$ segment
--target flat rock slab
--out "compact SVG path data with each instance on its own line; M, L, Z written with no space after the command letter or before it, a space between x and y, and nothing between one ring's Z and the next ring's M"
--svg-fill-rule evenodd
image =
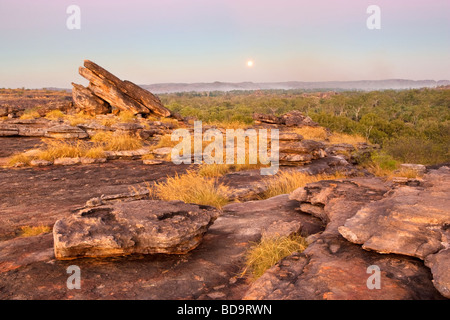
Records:
M177 254L185 254L198 246L204 234L217 217L218 213L214 208L185 203L180 201L139 200L130 202L119 202L112 205L84 209L70 216L57 221L53 229L55 256L59 259L68 259L82 257L97 257L116 256L132 254L152 254L156 253Z
M450 168L444 166L438 170L433 170L424 176L423 181L419 187L402 186L393 190L384 199L369 204L357 212L355 216L348 220L339 228L339 232L348 240L354 243L361 244L364 249L376 251L380 253L392 253L412 256L427 261L429 256L434 255L450 246L450 199L449 195L450 189ZM441 292L450 298L450 282L447 275L447 283L440 282L439 288L444 288ZM431 269L439 273L449 273L450 265L446 264L445 268L436 267ZM433 264L450 260L441 258L433 258ZM443 279L444 275L433 273L434 277Z
M177 174L183 174L190 166L182 164L177 166L170 162L166 162L154 167L135 161L134 162L118 160L113 162L97 163L86 165L81 164L70 166L55 166L17 168L0 168L0 196L2 200L0 206L0 241L15 236L16 232L20 232L20 226L33 226L44 225L51 226L59 219L63 218L71 211L82 207L90 198L113 194L128 193L135 188L139 188L147 182L164 181L167 177ZM19 146L9 149L19 139L30 139L28 147L32 147L37 141L33 138L1 138L0 141L5 143L0 145L5 148L8 153L18 150L23 151Z

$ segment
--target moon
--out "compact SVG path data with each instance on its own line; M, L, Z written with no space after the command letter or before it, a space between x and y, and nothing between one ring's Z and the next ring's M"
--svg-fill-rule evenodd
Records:
M247 62L247 66L250 68L253 67L254 63L252 60L248 60Z

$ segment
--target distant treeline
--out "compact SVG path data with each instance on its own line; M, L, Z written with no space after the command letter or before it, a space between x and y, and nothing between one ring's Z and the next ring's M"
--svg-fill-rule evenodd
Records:
M211 121L253 123L252 115L254 112L280 115L293 110L299 110L323 126L337 132L362 135L373 143L380 144L385 152L401 162L436 164L450 161L450 89L438 89L388 90L367 92L349 91L323 97L318 94L297 90L242 91L198 93L193 92L159 95L163 102L168 108L186 117L192 117L206 122Z

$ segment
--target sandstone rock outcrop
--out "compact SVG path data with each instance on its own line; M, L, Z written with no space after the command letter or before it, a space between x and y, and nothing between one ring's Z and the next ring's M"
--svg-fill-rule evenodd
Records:
M69 217L59 220L55 223L53 231L55 256L59 259L67 259L81 257L98 257L128 255L136 253L145 254L161 253L172 254L181 254L186 253L198 246L202 239L204 233L217 217L217 212L214 208L183 203L179 201L140 200L84 209Z
M295 253L279 262L253 283L243 299L381 299L443 299L432 283L430 271L421 261L410 257L397 255L383 255L367 251L343 238L338 230L350 218L370 201L381 200L391 187L378 178L356 178L341 180L325 181L309 184L305 187L298 189L290 195L290 199L298 201L300 213L308 213L321 219L326 226L325 231L307 237L310 246L302 253ZM381 271L380 276L381 290L371 289L367 286L367 281L371 274L367 272L369 266L377 265Z
M301 165L309 163L313 160L322 158L326 157L325 146L322 142L311 140L303 140L303 137L301 135L293 133L283 133L279 135L279 159L281 165Z
M422 186L411 187L403 186L393 190L384 199L369 204L357 212L354 217L346 221L344 225L339 228L339 232L349 241L362 245L362 248L382 253L392 253L416 257L425 261L431 268L436 286L444 296L450 298L450 278L449 274L450 248L450 198L448 193L450 189L450 168L443 167L438 170L434 170L424 176Z
M122 111L128 111L137 114L147 115L152 113L163 117L169 117L172 113L166 108L165 108L158 97L129 81L123 81L103 68L91 61L85 59L84 66L79 68L80 75L89 80L89 84L88 88L72 83L74 88L73 93L73 99L76 107L89 113L102 114L110 110L115 113Z

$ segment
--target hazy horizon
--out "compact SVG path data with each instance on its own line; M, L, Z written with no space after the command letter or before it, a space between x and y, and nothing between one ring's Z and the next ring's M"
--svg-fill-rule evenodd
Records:
M179 83L243 82L266 83L295 81L310 82L404 79L413 80L450 80L449 40L450 26L450 2L446 0L424 1L353 0L331 1L280 0L276 2L251 0L185 1L178 0L160 1L131 0L126 2L88 1L25 1L0 0L0 20L2 49L0 53L0 87L13 88L41 88L46 87L71 88L70 82L87 83L78 73L78 67L87 59L94 61L119 77L140 84ZM381 10L381 30L369 30L365 23L370 15L366 11L369 5L378 5ZM66 25L69 15L66 10L69 5L78 5L81 11L81 29L69 30Z

